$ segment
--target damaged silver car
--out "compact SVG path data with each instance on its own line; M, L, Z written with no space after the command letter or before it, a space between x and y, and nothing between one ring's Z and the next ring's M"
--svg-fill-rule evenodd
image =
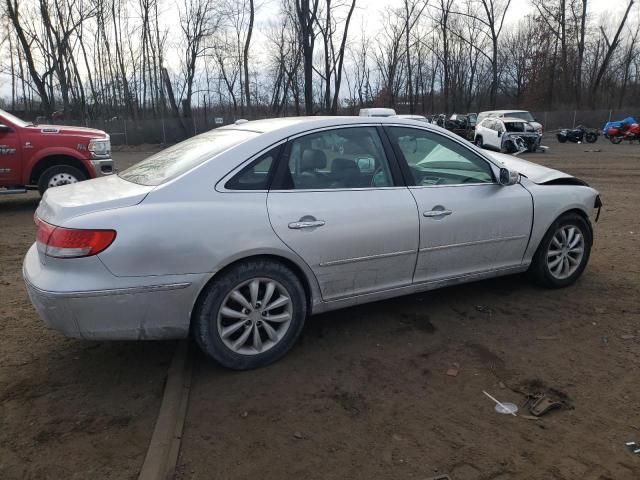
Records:
M597 191L570 175L506 155L488 153L444 129L421 122L397 118L345 117L314 117L250 121L215 129L159 152L117 175L47 190L36 212L37 238L24 259L23 274L32 303L47 324L69 336L90 339L161 339L193 336L204 352L227 368L244 369L264 366L283 356L296 342L309 315L440 287L526 271L534 281L551 288L568 287L578 279L587 265L593 240L591 216L601 203Z

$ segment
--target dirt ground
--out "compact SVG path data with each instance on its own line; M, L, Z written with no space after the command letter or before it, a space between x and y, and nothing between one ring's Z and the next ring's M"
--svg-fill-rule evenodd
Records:
M550 140L551 151L525 158L570 172L600 190L605 204L600 221L595 227L595 243L590 263L579 283L567 289L552 292L532 286L523 277L506 277L363 306L310 318L301 341L287 357L271 367L244 373L225 371L196 353L194 377L177 473L179 479L273 479L292 478L425 479L447 473L452 480L559 479L640 479L640 458L625 450L625 441L640 440L640 392L638 385L640 338L640 145L612 145L600 139L596 145L560 145ZM0 198L0 478L133 478L139 471L155 420L174 343L87 342L66 339L44 327L29 304L20 275L21 259L35 236L31 218L38 199L35 195ZM562 400L565 406L537 420L496 414L483 389L501 400L522 404L526 393L547 392ZM120 169L145 155L138 152L124 151L113 154ZM454 363L460 365L457 377L445 375Z

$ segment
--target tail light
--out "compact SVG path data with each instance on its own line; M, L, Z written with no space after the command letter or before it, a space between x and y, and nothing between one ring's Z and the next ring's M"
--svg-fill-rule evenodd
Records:
M38 248L47 256L59 258L76 258L92 256L104 251L114 240L116 236L116 231L112 230L94 229L70 229L52 225L44 221L35 215L34 218L37 228L36 240Z

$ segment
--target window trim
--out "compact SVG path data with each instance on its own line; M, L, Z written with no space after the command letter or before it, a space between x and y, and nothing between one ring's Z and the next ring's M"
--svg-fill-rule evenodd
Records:
M411 125L411 126L399 124L391 124L382 126L393 149L395 156L404 176L407 187L412 188L432 188L455 187L468 186L491 185L498 185L496 170L498 167L490 160L479 154L457 139L447 135L443 135L436 131ZM487 164L492 174L493 182L464 183L458 184L428 185L417 185L410 168L398 146L397 143L392 141L390 129L396 127L405 128L422 131L437 137L445 138L455 143L459 146Z
M292 135L286 139L286 144L279 157L273 180L270 186L270 191L277 192L321 192L354 191L393 189L402 188L406 187L401 170L390 144L384 145L388 140L381 124L368 122L359 124L337 125L309 130ZM286 188L285 181L293 141L305 136L333 130L341 130L347 128L373 128L378 136L383 148L383 152L386 158L392 178L393 186L381 187L334 188L320 189L306 189Z

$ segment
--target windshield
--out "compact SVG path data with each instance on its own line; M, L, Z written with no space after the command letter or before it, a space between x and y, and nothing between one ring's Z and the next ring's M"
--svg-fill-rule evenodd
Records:
M156 186L166 182L188 171L234 146L256 137L259 133L241 130L226 130L218 129L200 135L179 143L145 159L118 174L124 180L143 185Z
M505 114L504 116L507 117L517 118L530 122L535 121L535 120L531 113L526 111L520 111L518 112L510 112Z
M528 123L524 122L505 122L505 127L507 132L531 132L533 131L533 127L531 127Z
M29 126L34 124L27 122L26 122L15 116L5 111L0 109L0 117L1 117L7 120L14 125L20 127L24 127Z

